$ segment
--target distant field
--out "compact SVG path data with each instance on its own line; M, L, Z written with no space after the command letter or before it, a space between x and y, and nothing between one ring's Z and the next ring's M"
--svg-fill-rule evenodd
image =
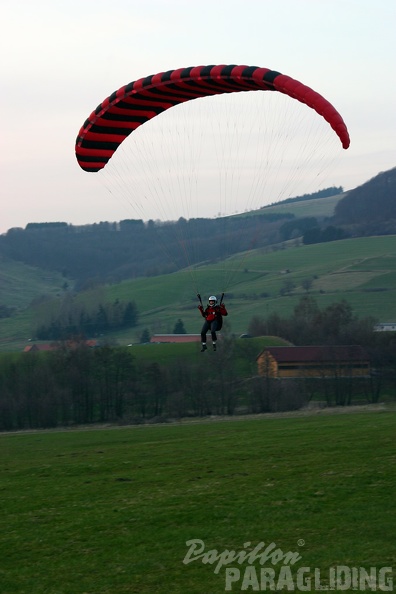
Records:
M396 486L396 450L394 438L396 418L394 411L271 418L265 415L259 419L146 427L37 432L0 435L0 482L2 509L0 518L1 594L217 594L225 591L226 566L215 572L215 564L198 559L184 564L188 540L201 539L206 550L251 552L260 542L284 553L295 553L299 560L289 566L294 579L299 568L306 567L311 592L315 592L314 571L321 571L321 587L329 586L329 568L339 566L370 568L396 567L394 540L396 525L394 494ZM248 562L228 564L242 574L232 591L242 591L242 581ZM282 556L276 563L264 562L279 576ZM249 563L260 577L259 560Z
M0 350L20 349L31 336L34 311L29 306L33 300L39 301L41 297L54 298L63 293L64 277L58 272L49 272L14 261L0 258L0 304L16 308L19 312L16 316L0 319Z
M345 298L350 302L359 316L370 315L382 321L391 321L396 318L396 238L392 236L348 240L312 246L301 246L273 252L254 251L245 256L241 267L237 257L226 263L228 271L235 267L234 285L228 289L233 298L225 298L230 314L227 322L236 334L245 332L253 315L265 316L274 311L288 316L305 291L302 286L304 279L312 279L311 293L322 307ZM142 314L140 320L140 328L147 327L156 328L155 332L171 332L177 318L182 318L188 332L199 332L200 319L195 308L198 303L187 275L177 274L166 277L140 280L108 288L111 300L118 295L134 297ZM196 273L201 287L215 287L219 277L223 272L221 264L209 266ZM289 279L295 286L290 296L280 297L280 291Z
M303 217L329 217L333 216L335 207L340 200L345 197L345 193L339 195L298 202L282 202L265 208L260 211L264 214L269 213L290 213L294 215L298 218Z
M109 301L122 300L136 302L140 316L137 328L113 335L124 344L138 342L143 329L147 328L152 333L171 333L178 319L182 319L187 333L199 333L202 319L197 309L196 291L200 291L204 300L210 292L220 294L227 279L232 279L231 285L227 286L225 300L230 314L227 320L228 329L236 335L246 332L250 321L254 315L265 316L275 311L282 315L289 315L298 301L306 292L303 287L304 280L309 279L312 283L309 291L322 307L345 298L352 305L356 314L360 316L369 315L382 322L396 321L396 236L383 236L343 240L335 242L305 246L292 246L275 251L255 250L219 263L208 265L197 269L159 277L145 278L104 287L100 289L102 298ZM35 311L30 308L20 316L0 321L0 349L21 348L30 337L34 326ZM289 295L281 296L280 292L287 282L292 282L293 288ZM80 295L81 300L90 300L90 293Z
M197 361L197 357L201 359L200 347L200 343L172 344L158 344L134 345L131 351L138 365L141 362L151 362L154 360L161 365L172 363L179 361L186 365ZM277 337L270 337L257 337L246 340L242 339L237 340L232 351L234 369L237 370L240 377L250 377L256 374L256 356L267 346L283 346L290 343ZM218 351L212 355L215 355L221 366L221 353L225 347L220 342ZM209 355L208 365L210 366L217 363L215 359L209 357L213 354L208 352L205 356Z
M61 291L65 280L59 272L50 272L26 265L20 262L4 259L0 257L0 304L11 307L24 308L28 306L33 299L43 295L55 295Z

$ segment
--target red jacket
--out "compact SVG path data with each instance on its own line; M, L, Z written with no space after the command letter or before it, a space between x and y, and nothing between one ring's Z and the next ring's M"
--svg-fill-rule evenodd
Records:
M202 316L209 322L213 321L214 320L219 316L225 316L229 315L223 303L220 305L216 305L213 307L209 305L204 310L202 305L199 305L198 308L200 311Z

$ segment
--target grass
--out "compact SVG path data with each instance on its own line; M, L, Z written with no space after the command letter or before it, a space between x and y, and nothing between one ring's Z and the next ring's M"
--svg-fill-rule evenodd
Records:
M183 272L157 277L139 279L99 288L103 301L134 300L140 313L137 328L112 335L123 344L138 342L142 331L146 328L152 333L171 333L178 319L182 319L187 333L199 333L201 324L201 319L197 310L196 288L202 290L204 300L207 286L215 293L221 294L224 271L233 278L226 295L226 303L230 312L228 320L232 332L237 335L247 332L250 321L254 315L265 316L273 312L288 316L305 292L301 283L307 279L313 280L310 292L321 308L344 298L351 303L356 314L361 317L369 315L382 322L396 321L396 236L383 236L351 239L328 243L306 246L293 246L277 251L256 250L230 259L224 263L209 264L195 271L193 281L189 272ZM0 321L0 350L22 349L34 329L39 309L29 308L17 316ZM280 292L286 281L292 281L294 288L290 295L281 296ZM80 295L81 300L92 300L92 292Z
M396 318L396 239L393 235L340 241L310 246L301 246L273 252L257 250L245 256L241 267L237 256L224 265L228 270L236 270L233 285L229 290L235 298L227 303L239 314L239 308L247 303L249 308L255 306L255 300L264 310L266 299L257 297L266 292L271 302L271 310L276 310L290 297L280 297L279 293L287 278L295 283L294 295L298 298L305 293L300 283L307 278L313 278L312 292L319 300L331 295L332 301L345 298L355 291L361 297L366 288L388 289L389 296L388 311L384 313L382 300L377 314ZM118 298L133 298L142 314L142 323L160 319L164 327L173 325L179 316L192 321L196 319L195 304L195 295L186 272L164 276L121 283L107 288L107 295L110 300ZM222 263L215 265L209 265L197 272L199 287L218 286ZM364 314L364 303L375 302L379 292L365 293L361 310ZM236 326L233 319L233 327L238 334L247 330L245 325ZM281 272L289 270L287 274Z
M11 307L24 308L28 306L32 300L43 295L48 295L55 296L62 291L62 287L65 280L59 272L50 272L15 261L0 257L0 284L1 304Z
M396 485L395 412L324 415L256 419L163 426L0 435L1 457L0 581L2 594L170 594L203 594L223 592L225 588L225 567L215 574L214 566L200 561L183 564L189 539L201 539L208 550L242 550L245 542L275 544L283 551L297 551L302 558L293 570L300 566L328 570L330 566L379 567L396 565L394 542L396 519L394 512L394 492ZM242 590L240 582L233 591Z
M150 363L154 361L159 364L166 366L170 364L174 365L178 362L185 366L202 362L202 356L200 353L201 345L199 341L194 343L154 344L134 345L132 349L133 356L135 357L137 367L143 363ZM257 373L257 366L256 359L260 352L267 346L283 346L290 343L278 337L270 336L247 339L249 340L241 339L236 341L234 346L233 359L234 370L240 379L245 378L249 378ZM215 365L222 365L222 353L228 356L221 345L215 354L211 352L211 342L209 338L209 349L205 356L208 366Z
M319 198L312 200L307 200L299 202L283 202L266 207L262 211L263 214L276 213L289 213L294 215L298 218L307 217L330 217L334 215L334 211L337 204L341 199L345 197L345 194L340 194L334 196Z

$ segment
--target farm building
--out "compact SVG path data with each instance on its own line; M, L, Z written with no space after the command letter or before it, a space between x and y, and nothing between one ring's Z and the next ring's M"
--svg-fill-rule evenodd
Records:
M152 343L181 343L196 342L200 342L201 339L200 334L154 334L149 341Z
M24 347L23 352L29 352L48 351L52 351L57 349L58 347L52 344L32 344Z
M389 331L396 332L396 322L388 322L386 323L379 323L375 325L374 330L374 331L379 332Z
M368 355L362 347L355 345L350 346L293 346L267 347L257 356L258 375L281 379L290 378L357 377L367 377L370 373L370 363Z

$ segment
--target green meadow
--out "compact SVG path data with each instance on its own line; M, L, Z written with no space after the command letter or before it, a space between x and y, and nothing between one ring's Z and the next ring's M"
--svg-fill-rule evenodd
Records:
M264 591L260 583L242 581L249 561L234 561L216 569L220 553L231 551L250 553L262 542L277 554L262 561L278 576L283 560L288 558L291 575L306 567L306 591L314 592L328 587L329 568L340 566L363 568L372 575L385 567L395 568L396 411L343 412L343 414L318 413L310 415L265 415L258 418L134 427L0 434L0 484L2 512L0 518L0 590L2 594L214 594L226 591L226 570L240 571L240 580L228 584L228 591ZM193 539L208 554L183 563ZM258 557L250 562L260 581L260 566ZM314 582L314 571L320 571L320 589ZM279 591L289 591L284 584L276 582Z
M222 279L230 283L225 299L230 315L227 321L232 332L238 335L247 331L251 318L256 315L265 316L275 311L282 315L289 315L305 291L302 284L305 279L312 280L310 293L322 308L333 302L345 299L351 303L356 314L363 317L369 315L381 321L396 321L396 239L393 235L380 237L360 238L307 246L293 246L275 251L257 250L236 256L226 261L183 272L164 276L125 282L104 288L104 294L109 300L122 299L134 299L140 312L139 325L134 336L138 336L143 328L148 327L155 333L171 333L177 318L182 318L188 333L199 333L200 319L196 309L197 301L194 288L198 288L207 299L206 288L214 288L214 293L222 293ZM290 294L281 296L281 290L289 280L294 285Z
M334 211L337 204L341 199L345 197L345 193L333 196L318 198L311 200L306 200L294 202L290 202L284 201L262 209L263 214L281 213L283 214L290 213L294 215L298 218L307 217L330 217L334 215Z
M0 257L0 283L1 305L6 305L10 307L23 308L27 307L33 299L43 294L46 294L55 297L60 291L65 282L65 278L58 272L51 271L51 272L27 265L20 262Z

